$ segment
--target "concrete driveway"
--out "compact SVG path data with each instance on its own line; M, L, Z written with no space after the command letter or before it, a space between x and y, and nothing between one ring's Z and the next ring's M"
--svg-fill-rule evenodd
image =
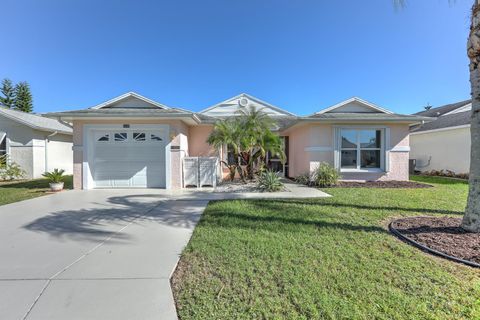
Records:
M189 240L193 229L208 202L201 200L173 200L155 190L94 190L90 191L70 191L20 202L0 207L0 320L16 319L103 319L177 319L169 281L182 250Z

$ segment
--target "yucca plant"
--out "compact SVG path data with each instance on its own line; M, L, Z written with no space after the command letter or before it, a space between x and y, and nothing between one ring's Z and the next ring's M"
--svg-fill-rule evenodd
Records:
M272 171L270 170L266 170L261 173L258 178L257 185L260 190L268 192L273 192L280 191L284 189L284 185L281 181L280 177L277 172Z
M61 169L54 169L54 170L50 172L46 172L43 174L41 175L48 179L50 183L59 183L63 182L63 177L64 179L63 173L64 175L65 170Z

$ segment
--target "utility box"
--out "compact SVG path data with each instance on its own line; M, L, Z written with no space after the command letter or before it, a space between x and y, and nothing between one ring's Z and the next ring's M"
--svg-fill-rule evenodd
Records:
M199 166L198 157L184 157L183 160L183 182L184 180L183 186L186 187L199 187Z
M200 187L207 186L216 187L217 179L218 157L185 157L183 160L183 187Z
M209 186L216 187L217 178L217 174L218 158L216 157L198 157L199 167L199 173L200 187Z

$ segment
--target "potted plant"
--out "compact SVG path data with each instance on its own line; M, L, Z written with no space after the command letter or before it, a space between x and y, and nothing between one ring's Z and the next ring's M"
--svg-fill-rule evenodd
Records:
M64 186L63 175L65 171L62 169L55 169L51 172L46 172L42 175L45 177L49 180L49 184L51 191L55 191L54 192L63 190Z

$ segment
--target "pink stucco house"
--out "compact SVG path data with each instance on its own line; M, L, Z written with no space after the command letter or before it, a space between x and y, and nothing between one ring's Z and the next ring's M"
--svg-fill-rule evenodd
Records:
M277 123L276 131L284 140L287 162L283 164L275 158L268 159L268 165L288 177L293 177L311 170L321 162L328 162L340 171L344 180L408 180L409 140L409 126L431 119L422 116L397 114L358 98L352 98L308 116L299 116L249 95L242 94L221 102L198 113L182 109L169 107L135 93L130 92L87 109L53 113L48 115L73 124L73 152L74 188L81 189L123 187L156 187L174 189L183 187L183 158L187 156L215 156L228 161L228 150L215 151L206 142L215 122L235 114L238 110L252 105L269 114Z

